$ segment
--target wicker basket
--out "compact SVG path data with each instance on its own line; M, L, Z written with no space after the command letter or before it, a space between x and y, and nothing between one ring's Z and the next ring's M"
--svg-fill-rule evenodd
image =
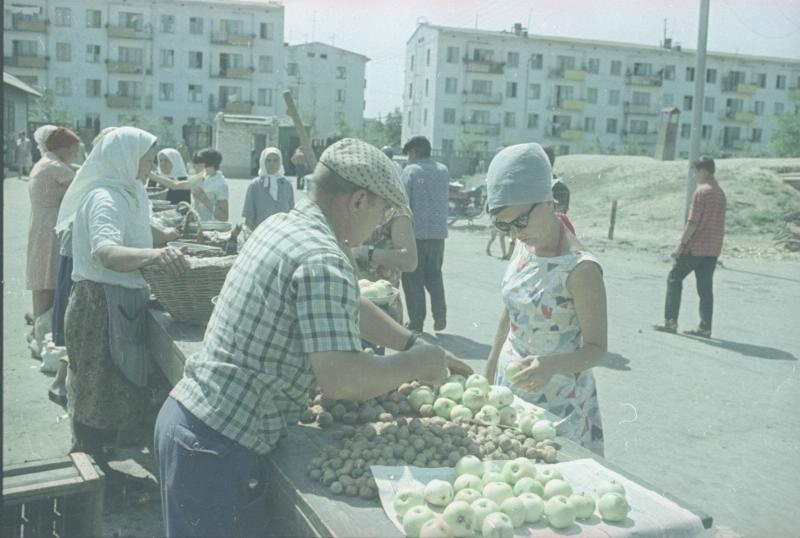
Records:
M167 200L168 189L152 188L147 189L148 198L152 200Z
M170 315L177 321L194 325L204 325L208 322L213 309L212 298L219 295L228 272L234 263L236 256L224 256L226 257L204 258L187 257L190 267L185 273L179 276L172 276L164 272L151 268L143 268L142 273L149 284L152 292Z

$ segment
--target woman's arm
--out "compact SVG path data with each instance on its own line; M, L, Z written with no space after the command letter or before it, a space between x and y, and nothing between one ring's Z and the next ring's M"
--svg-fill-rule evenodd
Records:
M496 378L496 370L500 352L506 340L510 327L510 322L507 308L504 308L499 321L491 351L486 365L485 376L492 384Z
M185 180L179 181L173 179L159 174L155 172L151 172L148 177L166 188L173 190L191 190L201 186L205 175L201 173L190 176Z
M411 219L404 214L393 219L391 223L391 234L392 242L396 248L390 249L376 248L373 253L372 262L387 268L404 272L411 272L415 270L418 262L415 236ZM362 246L352 249L357 258L367 260L369 250L367 246Z
M136 248L117 245L107 245L96 249L94 256L103 267L110 270L123 273L133 272L144 267L153 265L158 266L173 275L178 275L184 272L189 265L183 255L177 250L169 247L160 249Z

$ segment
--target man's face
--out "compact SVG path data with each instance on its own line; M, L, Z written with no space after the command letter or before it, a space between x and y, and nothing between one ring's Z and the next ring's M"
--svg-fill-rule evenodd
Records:
M349 238L351 246L359 245L368 240L377 227L385 222L389 206L385 200L377 196L369 195L365 190L359 190L351 195L351 237Z

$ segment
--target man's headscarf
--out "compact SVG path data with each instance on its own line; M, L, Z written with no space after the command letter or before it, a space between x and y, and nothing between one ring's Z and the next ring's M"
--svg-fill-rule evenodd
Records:
M160 174L174 179L184 178L188 177L188 175L183 158L178 150L173 148L166 148L159 151L158 156L159 168L158 170ZM173 164L170 173L165 173L161 170L160 159L163 155L165 157Z

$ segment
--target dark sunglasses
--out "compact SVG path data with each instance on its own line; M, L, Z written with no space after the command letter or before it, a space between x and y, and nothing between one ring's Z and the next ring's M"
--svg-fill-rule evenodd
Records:
M496 229L502 232L507 233L511 230L511 226L518 229L523 229L528 226L530 215L539 204L536 203L526 212L520 215L510 222L497 221L495 216L492 221Z

